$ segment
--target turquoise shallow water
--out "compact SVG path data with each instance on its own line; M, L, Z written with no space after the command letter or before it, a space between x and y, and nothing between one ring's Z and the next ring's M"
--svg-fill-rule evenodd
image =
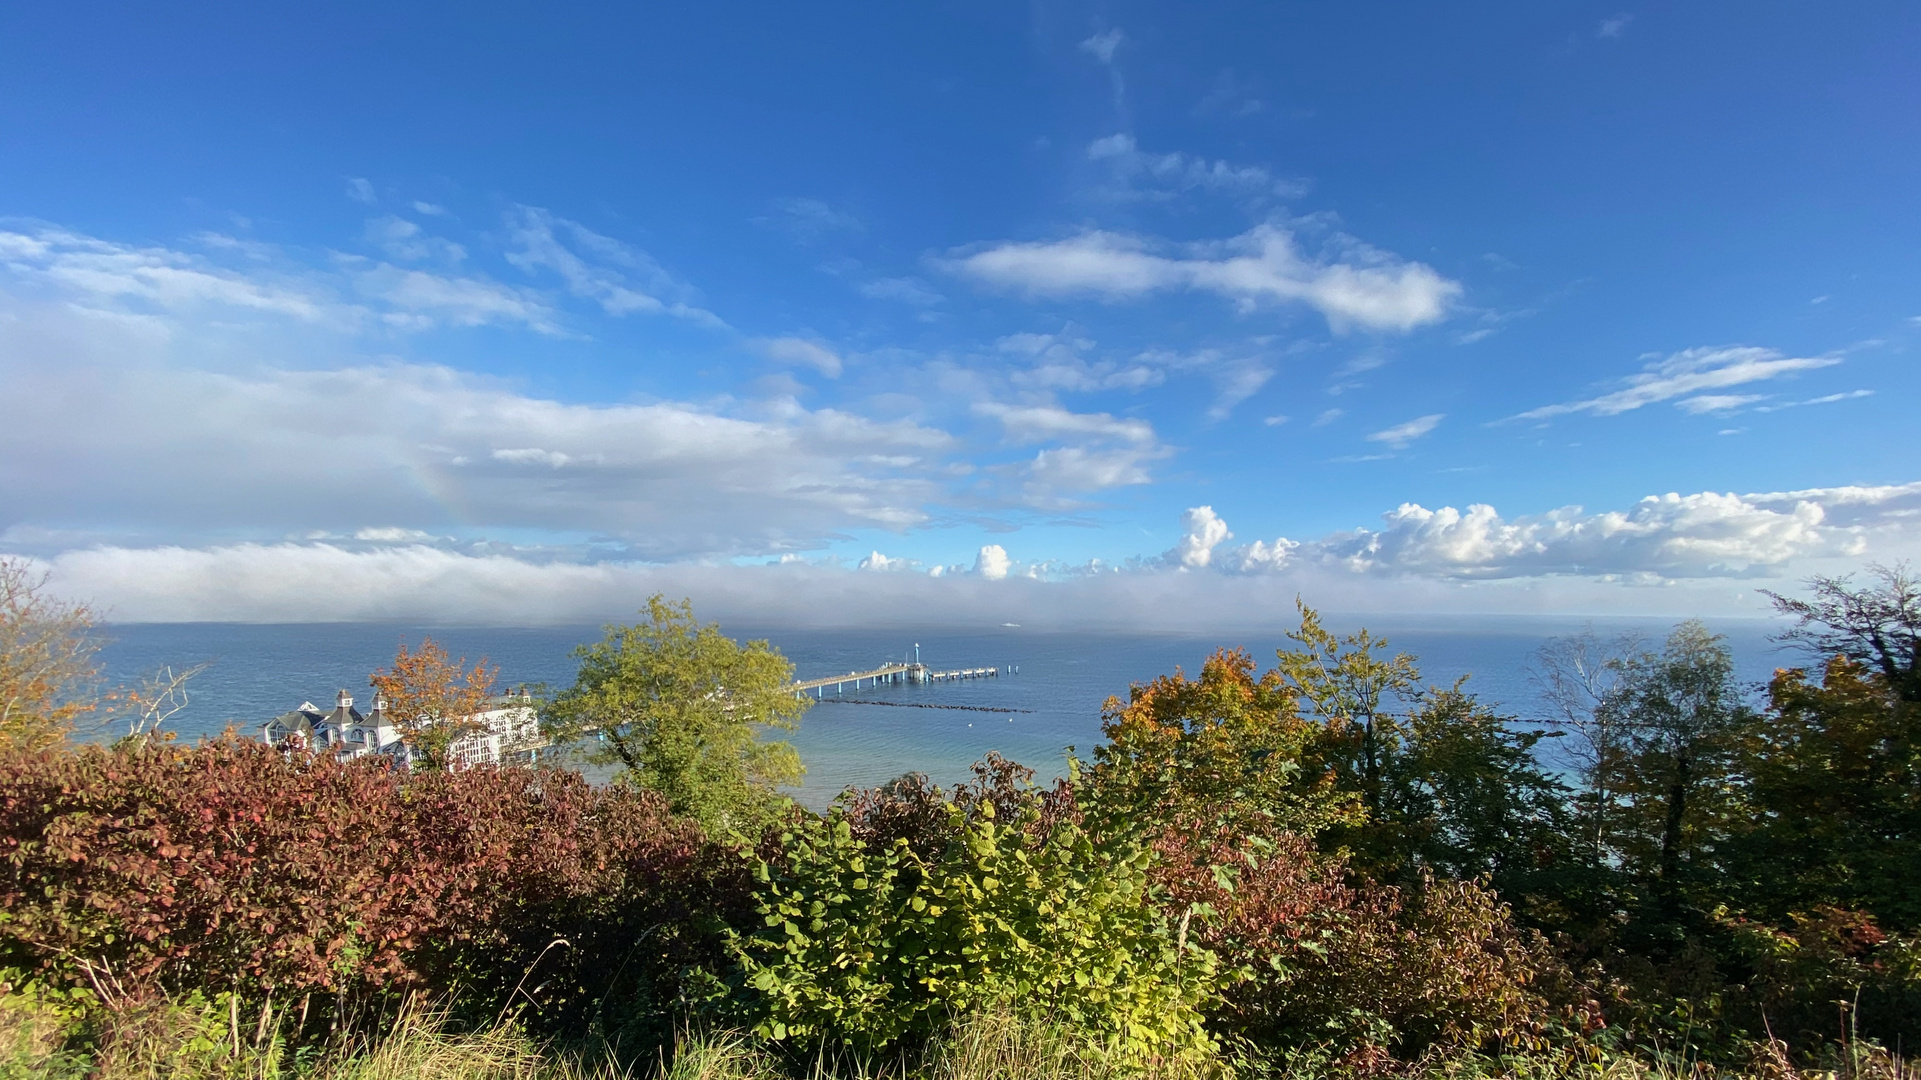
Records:
M1103 699L1180 665L1193 672L1215 646L1245 646L1267 667L1284 634L1158 635L1035 633L1016 627L926 629L920 633L797 630L728 626L736 638L766 637L794 661L800 678L826 676L904 657L919 643L923 660L936 669L1017 665L1016 676L921 686L889 686L861 691L860 699L1020 709L1015 713L863 706L826 700L813 707L790 738L810 770L796 796L818 809L847 785L873 785L914 770L946 783L965 777L970 764L992 749L1050 776L1061 772L1069 745L1087 752L1098 742ZM368 673L390 662L397 644L431 634L455 655L499 664L502 683L568 684L574 673L571 649L600 635L599 628L428 628L383 624L149 624L111 627L103 660L110 682L130 682L164 664L212 663L192 684L192 702L171 724L184 738L215 734L231 723L248 729L307 700L328 706L339 687L365 699ZM1439 683L1471 673L1470 688L1525 721L1539 713L1527 661L1548 637L1580 630L1581 621L1476 616L1454 620L1369 618L1368 627L1388 637L1394 649L1418 655L1427 681ZM1743 678L1759 684L1777 667L1801 661L1769 641L1775 625L1758 621L1730 621L1714 625L1730 639ZM1595 624L1604 633L1635 631L1658 642L1668 623L1612 620ZM1335 630L1353 629L1352 620L1332 619Z

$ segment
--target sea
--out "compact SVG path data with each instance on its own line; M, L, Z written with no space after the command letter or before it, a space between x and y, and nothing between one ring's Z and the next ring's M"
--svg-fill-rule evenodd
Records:
M1005 673L993 678L848 690L837 699L832 688L806 712L797 730L775 734L797 746L808 773L792 794L802 804L821 810L849 786L873 786L914 771L947 785L967 779L971 765L992 750L1034 768L1042 781L1064 773L1071 752L1086 758L1100 741L1103 702L1177 667L1193 674L1216 647L1245 647L1263 668L1272 666L1276 649L1287 645L1284 630L1204 634L1064 633L1005 625L864 631L724 626L735 639L766 639L794 663L797 679L818 678L917 657L934 670L993 667ZM499 666L499 684L564 688L575 678L575 647L601 638L601 627L490 628L341 623L288 624L120 624L104 628L103 672L110 685L132 685L159 669L207 665L188 685L188 704L167 723L179 739L214 737L230 727L255 736L264 720L309 702L328 709L343 688L365 705L370 673L389 664L401 642L415 648L429 635L455 656ZM1425 683L1446 685L1468 675L1467 688L1526 727L1547 716L1530 663L1549 639L1590 628L1605 636L1631 634L1657 647L1671 623L1620 618L1581 620L1507 616L1369 618L1364 623L1395 651L1416 655ZM1783 626L1768 620L1709 621L1733 649L1739 676L1756 695L1775 668L1805 663L1806 656L1773 640ZM1329 617L1330 630L1352 632L1363 620Z

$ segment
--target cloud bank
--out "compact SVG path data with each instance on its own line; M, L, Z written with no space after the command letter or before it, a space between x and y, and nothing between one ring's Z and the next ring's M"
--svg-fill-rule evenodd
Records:
M1266 574L1303 566L1323 566L1371 577L1416 577L1440 580L1487 580L1559 576L1656 581L1780 576L1791 566L1812 561L1861 560L1873 549L1911 551L1921 537L1921 482L1873 487L1854 486L1742 495L1710 492L1648 496L1626 509L1588 513L1578 505L1509 519L1487 504L1431 509L1410 502L1384 514L1382 527L1341 532L1306 541L1284 539L1232 548L1220 547L1232 534L1208 506L1186 512L1182 542L1166 558L1188 568L1212 566L1231 573Z
M1588 513L1577 507L1505 519L1490 506L1429 509L1409 503L1387 513L1380 528L1235 545L1228 524L1211 506L1192 507L1181 516L1182 536L1166 553L1122 566L1025 563L999 543L981 547L972 566L924 570L874 552L859 567L874 574L789 558L765 565L572 561L517 553L481 553L410 541L411 533L388 533L397 543L358 548L337 542L134 548L106 546L63 552L44 561L60 591L97 602L122 621L410 621L494 624L586 623L625 615L655 592L690 596L718 617L799 625L995 624L1009 620L1033 627L1177 630L1276 625L1284 621L1297 594L1320 606L1352 611L1536 612L1764 614L1763 587L1789 588L1806 572L1853 569L1870 550L1883 559L1921 551L1921 482L1877 487L1841 487L1769 493L1650 496L1623 510Z

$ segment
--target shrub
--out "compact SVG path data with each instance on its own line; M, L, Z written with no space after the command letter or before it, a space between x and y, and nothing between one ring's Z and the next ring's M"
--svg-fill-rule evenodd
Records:
M1436 1049L1474 1049L1487 1044L1522 1045L1536 1038L1550 1018L1546 1002L1532 982L1558 967L1542 940L1513 926L1507 909L1492 892L1476 883L1428 880L1420 890L1348 882L1343 859L1318 852L1309 840L1282 832L1265 837L1223 834L1187 820L1166 827L1154 843L1161 857L1154 874L1170 911L1199 913L1193 933L1223 964L1223 991L1212 1018L1221 1029L1272 1049L1324 1044L1343 1053L1375 1048L1409 1059Z
M92 995L31 984L22 985L17 978L0 978L0 1080L77 1080L88 1072L88 1057L71 1046L78 1038Z
M846 802L823 821L800 821L783 839L784 853L759 864L761 926L740 938L737 948L749 995L745 1005L757 1031L775 1040L840 1040L865 1053L908 1039L925 1041L958 1017L1001 1008L1026 1017L1043 1016L1084 1029L1119 1061L1202 1055L1211 1047L1198 1013L1214 969L1211 955L1187 945L1149 901L1147 875L1153 852L1136 846L1102 847L1068 815L1045 826L1038 796L1005 810L977 791L957 801L942 799L942 823L908 813L888 820L917 823L914 835L862 838L854 826L874 827L876 814L851 819ZM913 799L882 800L893 810L912 810Z
M9 754L0 769L0 960L36 970L58 983L93 985L123 996L238 992L261 1004L328 995L332 1006L313 1014L324 1025L354 997L403 990L445 993L462 986L479 1009L497 1008L518 988L537 1020L566 1028L589 1024L611 991L626 988L624 1020L688 996L689 985L710 985L728 913L746 910L746 860L706 841L696 826L672 818L657 795L593 787L576 773L525 768L403 775L371 761L341 762L230 738L189 749L161 742Z

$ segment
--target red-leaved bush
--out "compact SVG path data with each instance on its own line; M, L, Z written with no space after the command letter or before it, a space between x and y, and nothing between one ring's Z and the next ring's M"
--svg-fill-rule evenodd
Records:
M342 762L230 738L190 748L164 742L6 753L0 764L0 964L36 969L55 978L103 983L116 992L235 989L249 995L373 994L410 989L501 1002L519 986L518 1000L562 1024L586 1021L608 1000L682 995L679 974L713 966L724 922L748 909L745 860L668 814L658 798L622 787L595 787L573 772L514 768L406 774L375 761Z
M1216 1018L1223 1028L1272 1048L1320 1045L1365 1057L1383 1051L1408 1059L1432 1047L1465 1047L1530 1041L1541 1031L1550 1011L1534 980L1557 965L1543 940L1514 926L1507 909L1493 892L1472 882L1430 881L1420 891L1349 881L1343 859L1318 851L1311 841L1282 831L1261 839L1225 834L1191 822L1176 822L1159 834L1154 876L1166 891L1170 914L1187 919L1189 934L1217 953L1230 976Z

